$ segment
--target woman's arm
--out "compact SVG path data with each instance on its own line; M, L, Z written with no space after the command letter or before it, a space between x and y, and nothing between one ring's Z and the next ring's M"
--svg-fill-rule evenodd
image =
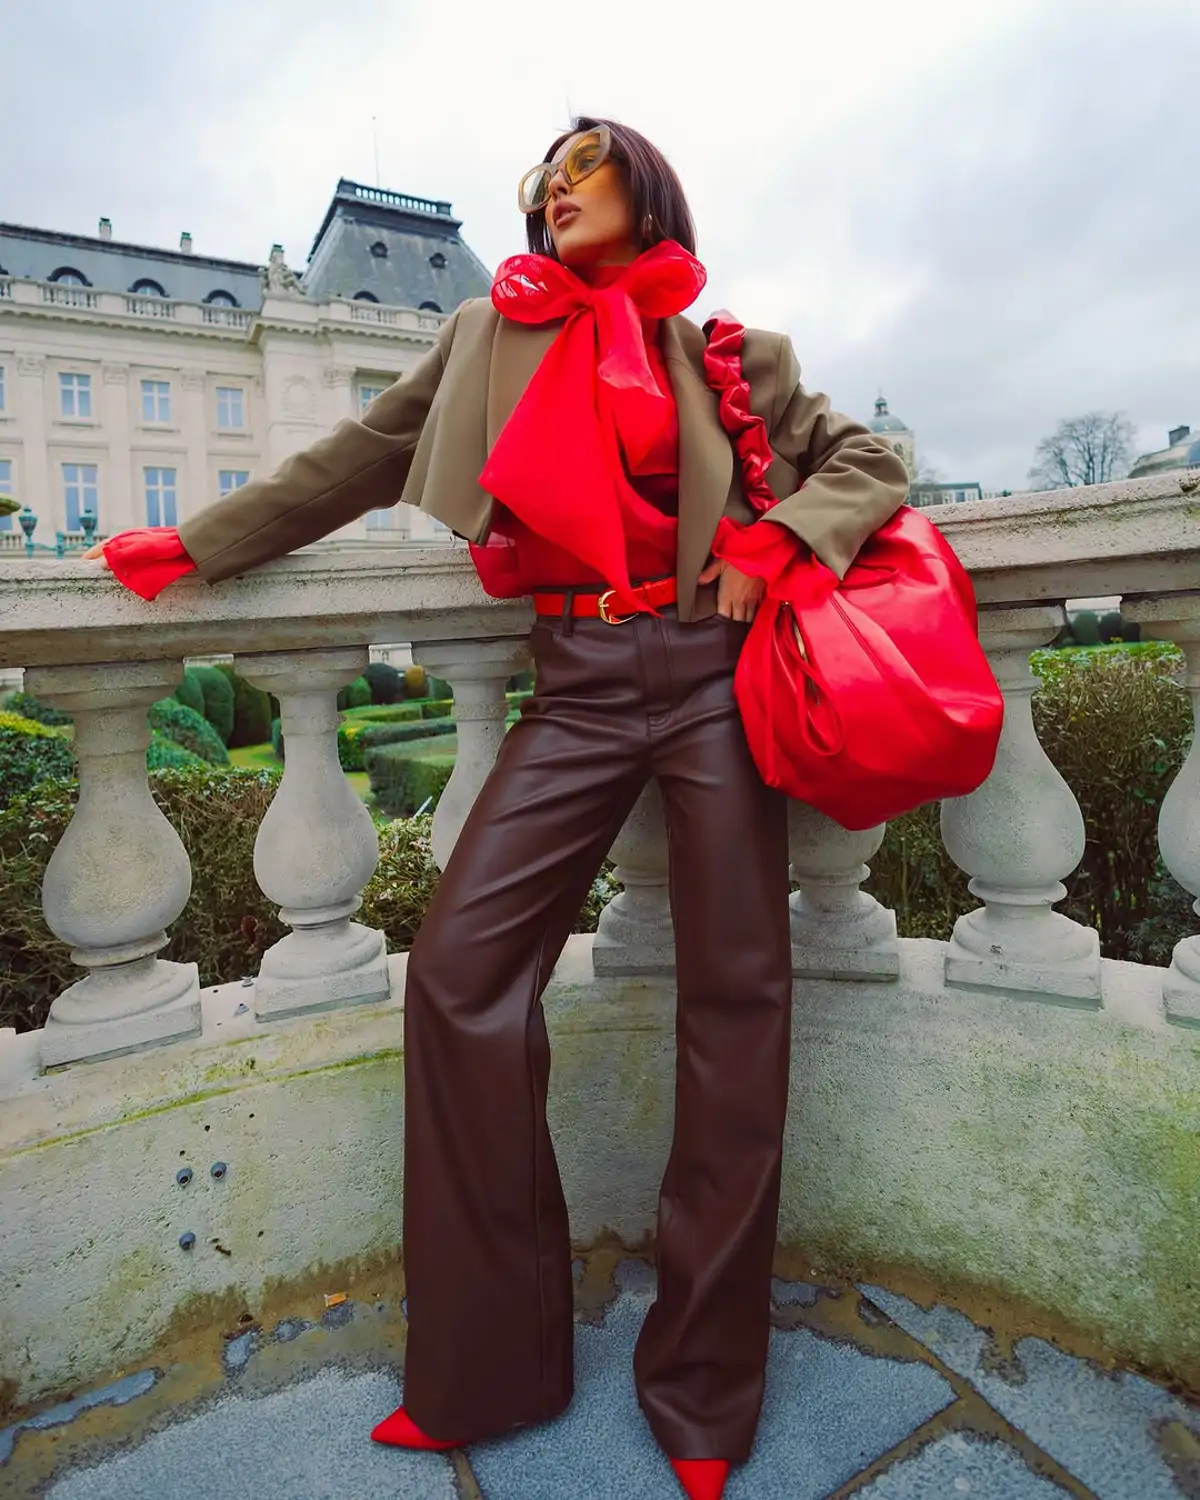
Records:
M782 524L802 540L841 579L864 543L905 502L910 481L903 459L865 427L831 410L826 395L806 392L800 382L800 368L789 338L780 338L774 404L768 423L771 448L799 471L801 487L765 513L763 519Z
M202 510L178 527L180 542L206 581L213 584L317 541L372 509L390 505L399 500L425 420L444 371L457 320L457 312L444 324L436 344L417 365L377 398L360 421L345 419L325 438L289 458L269 477L251 482Z

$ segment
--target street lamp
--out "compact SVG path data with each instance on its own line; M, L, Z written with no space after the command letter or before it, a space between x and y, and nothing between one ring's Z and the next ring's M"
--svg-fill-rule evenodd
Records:
M62 559L68 551L82 551L91 546L98 523L96 515L89 510L82 511L79 520L80 529L84 535L83 544L68 542L66 533L57 531L55 545L38 543L33 540L38 518L28 505L19 512L18 520L25 537L25 555L32 558L37 551L53 552Z

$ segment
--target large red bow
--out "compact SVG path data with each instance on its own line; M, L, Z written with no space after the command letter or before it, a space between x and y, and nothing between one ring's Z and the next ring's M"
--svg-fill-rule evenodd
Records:
M571 553L614 587L629 589L627 546L640 525L651 529L665 520L640 501L625 475L625 462L635 469L662 429L665 400L647 360L641 320L676 316L692 303L705 285L706 273L698 261L674 241L655 245L605 284L589 285L560 262L532 254L513 256L499 268L492 291L493 304L504 317L530 325L566 320L498 439L479 479L483 488L540 535Z

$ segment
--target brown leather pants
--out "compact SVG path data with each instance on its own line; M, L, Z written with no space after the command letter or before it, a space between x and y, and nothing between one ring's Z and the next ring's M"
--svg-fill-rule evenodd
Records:
M682 626L672 609L613 627L596 620L537 622L531 636L538 686L521 719L511 728L453 852L409 957L405 1023L406 1105L404 1243L409 1319L404 1403L417 1424L433 1437L471 1441L558 1415L572 1396L573 1287L567 1213L545 1113L550 1056L540 997L603 859L648 777L660 781L669 839L670 892L677 944L676 1085L673 1145L661 1189L657 1230L658 1291L634 1355L638 1397L658 1442L670 1457L746 1459L762 1402L788 1074L791 990L785 801L761 782L748 751L732 691L733 671L747 627L719 616Z

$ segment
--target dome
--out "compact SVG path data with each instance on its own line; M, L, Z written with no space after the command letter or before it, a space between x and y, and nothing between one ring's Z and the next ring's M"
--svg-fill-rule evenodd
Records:
M885 398L881 396L877 401L875 407L876 416L867 423L869 430L875 433L886 433L909 434L910 430L902 420L888 412L888 404Z

